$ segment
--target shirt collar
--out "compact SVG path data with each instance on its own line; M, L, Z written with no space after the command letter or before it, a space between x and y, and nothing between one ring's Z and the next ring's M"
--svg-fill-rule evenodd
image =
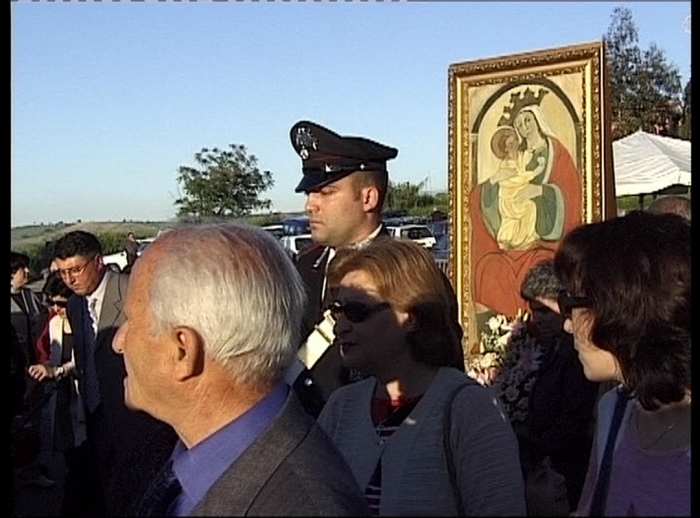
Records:
M106 290L107 278L110 272L105 271L100 282L95 290L90 294L86 296L88 303L93 299L97 300L96 301L96 311L98 311L99 313Z
M226 469L238 459L245 451L264 431L276 417L286 402L289 392L289 386L284 382L280 382L270 393L247 411L204 440L188 450L182 441L178 441L171 456L173 463L173 470L182 487L182 492L175 503L176 515L188 515Z
M356 243L347 246L348 249L360 249L364 248L381 232L382 228L382 224L380 224L375 230L362 240ZM336 248L328 247L326 267L327 268L336 253Z
M349 248L354 249L361 249L365 247L379 234L382 229L382 224L380 223L375 230L362 240L349 246Z

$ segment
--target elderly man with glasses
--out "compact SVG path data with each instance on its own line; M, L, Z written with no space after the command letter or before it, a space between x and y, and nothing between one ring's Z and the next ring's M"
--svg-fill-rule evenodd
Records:
M77 377L86 415L87 439L84 445L82 470L69 474L64 502L64 510L71 513L114 514L128 493L127 488L117 488L111 481L122 465L126 467L128 455L145 438L166 426L144 413L133 412L126 408L124 401L123 384L125 369L123 358L112 350L111 343L117 329L124 320L122 308L128 284L128 275L111 271L103 265L101 243L93 234L83 231L72 231L63 236L54 244L54 256L59 274L74 294L68 301L67 316L74 334L74 346ZM138 473L132 483L138 484Z

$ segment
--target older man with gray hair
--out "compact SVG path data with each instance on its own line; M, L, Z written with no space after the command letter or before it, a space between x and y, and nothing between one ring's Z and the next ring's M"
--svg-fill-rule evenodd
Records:
M174 229L153 242L134 265L125 307L126 319L112 343L115 351L124 355L127 374L124 383L126 405L133 409L143 410L173 426L180 440L163 461L163 467L130 514L141 516L231 515L259 515L276 516L367 515L365 499L344 460L282 378L295 353L305 301L304 288L296 269L280 246L263 230L245 225L212 225Z
M681 216L690 222L691 218L691 202L689 198L675 195L671 195L667 196L662 196L654 199L647 209L650 212L659 214L660 213L673 213Z

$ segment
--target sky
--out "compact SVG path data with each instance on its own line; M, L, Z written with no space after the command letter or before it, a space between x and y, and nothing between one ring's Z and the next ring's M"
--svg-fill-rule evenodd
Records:
M311 120L343 135L362 136L399 149L398 157L387 164L393 182L425 182L428 191L446 191L448 160L448 71L450 64L601 40L610 25L615 6L629 7L639 32L639 46L644 49L654 42L680 71L683 87L690 76L690 2L409 2L405 1L213 2L145 2L45 2L16 1L11 3L11 226L81 221L168 221L176 216L175 200L182 194L176 177L180 166L196 167L195 154L203 149L242 143L258 160L258 168L271 171L275 186L261 194L272 202L272 211L301 212L306 197L293 191L301 177L301 162L290 144L289 130L298 120Z

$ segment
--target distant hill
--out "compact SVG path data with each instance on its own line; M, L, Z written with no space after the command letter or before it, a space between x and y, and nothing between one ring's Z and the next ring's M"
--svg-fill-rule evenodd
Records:
M16 250L36 244L43 244L48 241L52 241L73 230L82 230L97 234L107 232L122 233L125 237L128 232L133 232L137 238L155 237L160 230L172 228L178 223L172 222L143 222L127 221L125 222L80 222L65 224L61 223L52 225L35 225L16 227L11 228L11 249Z
M60 223L47 225L31 225L11 228L11 250L19 250L25 247L39 244L43 245L48 241L52 241L73 230L84 230L94 234L105 233L119 233L125 235L132 231L137 239L155 237L159 231L171 229L181 224L177 219L163 222L145 221L120 221ZM278 213L251 215L242 220L254 225L263 225L280 222L289 217L293 217L303 214L301 211L293 213Z

